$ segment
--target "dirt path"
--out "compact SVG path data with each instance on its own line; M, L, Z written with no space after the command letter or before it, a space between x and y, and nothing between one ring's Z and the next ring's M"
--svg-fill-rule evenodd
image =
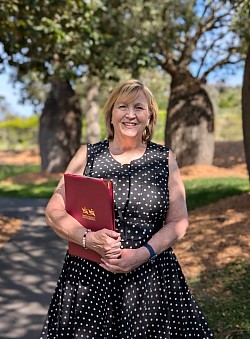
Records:
M175 251L182 265L182 269L188 278L197 278L203 271L212 270L215 268L221 268L231 262L240 261L244 262L250 260L250 253L249 249L250 243L250 193L240 195L227 198L206 206L194 210L189 213L189 226L187 234L180 242L175 245Z
M2 216L0 216L0 249L4 244L4 243L10 240L13 235L21 229L22 222L21 221L21 220L13 218L9 218Z

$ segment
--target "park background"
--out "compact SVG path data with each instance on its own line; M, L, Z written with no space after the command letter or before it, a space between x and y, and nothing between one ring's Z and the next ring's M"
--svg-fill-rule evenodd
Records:
M105 137L102 110L106 95L118 81L134 77L141 79L154 93L160 109L153 141L172 146L181 160L181 174L186 188L190 222L190 227L184 239L174 247L193 293L201 305L217 338L250 338L249 288L250 278L249 253L249 224L250 216L249 173L246 161L249 157L249 143L245 132L250 118L245 102L250 98L249 75L249 9L245 1L176 1L154 2L148 1L128 2L84 1L46 1L42 5L35 1L13 2L0 5L5 31L0 34L2 69L16 88L16 94L23 103L30 106L27 112L13 110L4 91L0 103L0 197L49 198L53 191L70 157L81 143L96 142ZM25 232L20 220L3 216L0 219L1 233L1 246L10 241L14 241L16 232ZM204 161L194 157L189 145L196 145L198 150L199 138L203 132L208 135L209 153ZM178 142L171 142L179 132L182 137L180 142L186 146L182 154ZM174 131L166 127L166 119L178 123ZM52 162L54 153L49 153L54 146L58 157L56 165ZM190 125L195 127L195 140L190 140ZM65 128L70 130L71 135L59 134ZM188 84L178 94L178 85ZM214 121L214 130L209 129L211 119ZM204 119L197 119L195 110L198 106L198 114ZM46 5L51 7L49 14Z

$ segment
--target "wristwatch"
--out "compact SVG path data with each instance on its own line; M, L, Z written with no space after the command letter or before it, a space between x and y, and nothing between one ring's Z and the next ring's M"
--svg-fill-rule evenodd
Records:
M157 255L152 247L152 246L147 243L144 244L144 245L148 250L150 254L150 257L148 261L151 263L154 263L157 257Z
M82 245L86 250L86 236L88 232L91 232L91 229L86 229L83 235L82 241Z

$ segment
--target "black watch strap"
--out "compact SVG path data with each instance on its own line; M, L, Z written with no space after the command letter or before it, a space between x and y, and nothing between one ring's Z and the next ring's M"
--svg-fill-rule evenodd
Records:
M157 257L157 256L154 250L151 245L150 245L147 243L144 244L144 245L148 250L150 254L149 262L150 260L150 262L154 262Z

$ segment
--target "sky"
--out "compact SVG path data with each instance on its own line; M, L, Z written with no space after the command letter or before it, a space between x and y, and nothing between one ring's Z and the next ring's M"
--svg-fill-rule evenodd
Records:
M34 110L33 106L30 104L26 104L24 105L17 102L20 100L20 92L18 88L14 88L12 83L11 85L8 74L0 74L0 97L4 97L7 104L10 112L15 114L21 116L27 117L33 114Z
M0 74L0 98L1 96L5 97L5 101L8 105L9 109L10 112L22 117L27 117L33 114L34 110L34 108L31 104L25 103L27 104L21 104L17 102L20 100L20 93L18 89L13 87L9 80L8 74L4 73L5 74ZM237 74L228 76L227 81L226 79L226 84L230 86L237 86L242 84L243 73L243 69L242 67L235 73Z

